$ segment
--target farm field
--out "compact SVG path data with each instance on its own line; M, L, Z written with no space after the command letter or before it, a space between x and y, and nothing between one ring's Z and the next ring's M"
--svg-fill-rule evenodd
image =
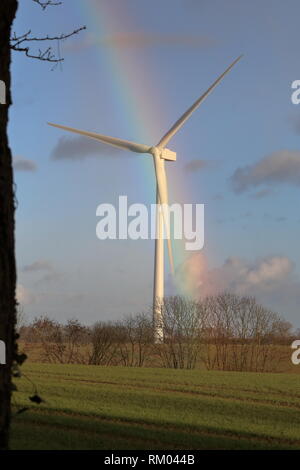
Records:
M25 376L14 380L19 390L13 395L17 407L30 406L29 410L13 417L11 444L11 449L104 449L108 450L137 449L151 450L162 449L300 449L300 384L298 374L268 373L252 373L144 368L107 367L80 365L59 365L28 363L21 368ZM45 402L39 405L29 402L28 397L34 394L34 384Z

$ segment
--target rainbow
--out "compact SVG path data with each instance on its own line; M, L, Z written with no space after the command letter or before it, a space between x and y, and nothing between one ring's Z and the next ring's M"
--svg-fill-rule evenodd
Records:
M162 112L163 106L155 107L155 103L164 101L159 94L160 87L157 82L158 76L143 63L143 75L141 80L141 69L133 52L129 54L117 42L111 47L104 47L107 39L113 37L125 24L128 31L134 30L131 19L128 15L125 3L118 3L118 8L113 2L105 1L89 0L77 3L83 22L88 24L90 29L96 31L99 36L99 47L102 47L101 54L101 62L99 57L99 68L105 66L110 72L111 79L112 95L117 101L126 118L129 135L134 133L134 141L153 144L160 139L166 125L170 124L167 119L163 119ZM142 159L145 173L145 180L150 182L147 188L147 196L153 198L154 179L152 181L153 169L151 159ZM175 240L173 244L175 266L183 263L189 254L185 252L184 241ZM183 295L192 295L189 283L181 279L175 282L177 292ZM178 185L176 180L176 201L182 201L184 192L182 182ZM102 64L104 56L106 63Z

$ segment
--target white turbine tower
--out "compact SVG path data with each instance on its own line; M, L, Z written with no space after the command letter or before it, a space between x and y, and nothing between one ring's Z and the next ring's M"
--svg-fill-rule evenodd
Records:
M93 138L109 145L115 146L122 149L138 153L147 153L153 156L156 178L156 200L157 204L156 225L155 255L154 270L153 308L154 341L158 343L163 341L163 330L162 303L164 295L164 227L165 229L168 246L168 250L171 272L174 273L174 269L168 212L168 192L166 175L165 170L165 160L172 161L176 161L176 153L166 148L166 146L170 140L178 131L191 115L239 60L243 56L239 56L215 81L201 97L197 99L193 105L180 117L166 134L162 138L156 146L150 146L99 134L80 130L69 127L51 123L49 125L78 134Z

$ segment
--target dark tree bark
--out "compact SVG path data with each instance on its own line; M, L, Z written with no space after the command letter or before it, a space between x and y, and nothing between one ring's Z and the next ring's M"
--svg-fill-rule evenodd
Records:
M11 384L11 370L16 351L15 325L16 315L16 301L15 296L16 280L15 257L14 228L14 193L12 163L11 152L9 146L7 134L8 116L9 107L11 103L10 86L10 69L11 51L10 46L11 26L15 16L18 4L18 0L0 0L0 79L6 84L6 104L0 104L0 339L6 343L6 365L0 365L0 450L8 449L8 442L10 418Z

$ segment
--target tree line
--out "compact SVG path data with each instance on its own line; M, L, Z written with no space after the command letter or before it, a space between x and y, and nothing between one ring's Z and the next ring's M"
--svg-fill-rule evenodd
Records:
M165 367L179 369L193 369L199 367L204 367L209 370L253 371L259 372L276 371L286 358L287 349L281 346L290 345L296 335L291 324L278 314L260 305L253 297L241 296L226 292L197 301L178 296L165 298L162 303L164 339L163 344L153 344L152 312L140 313L126 316L121 320L110 322L98 322L91 326L82 325L77 319L72 319L63 324L46 316L37 317L29 324L20 324L19 330L22 346L31 349L40 349L39 360L52 363L73 363L95 365L112 365L142 367Z

